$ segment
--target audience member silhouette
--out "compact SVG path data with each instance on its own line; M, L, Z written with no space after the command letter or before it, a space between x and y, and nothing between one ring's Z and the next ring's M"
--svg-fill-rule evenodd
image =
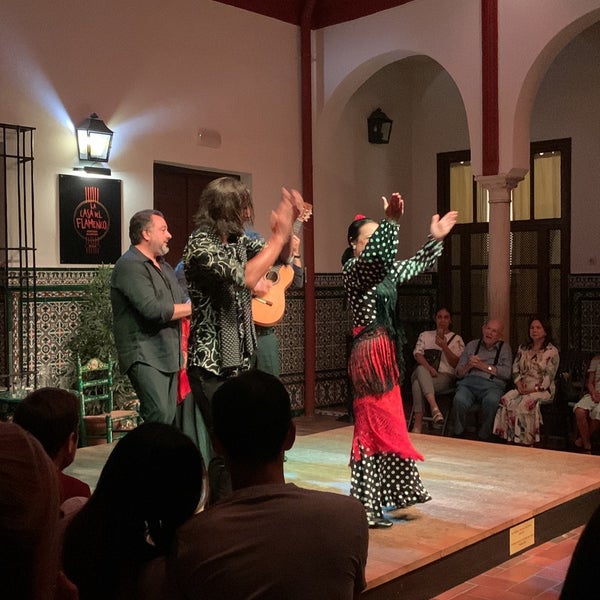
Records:
M118 598L152 600L166 597L163 559L178 527L194 514L200 500L202 485L202 459L199 451L190 438L172 426L156 422L145 422L119 440L103 468L96 488L88 502L74 517L66 531L63 552L63 565L66 573L79 589L81 600L111 599Z
M573 553L560 596L560 600L584 600L598 597L598 582L596 576L596 569L600 561L600 505L593 514L583 531Z
M364 509L357 500L340 494L303 489L285 481L283 464L285 451L292 447L295 437L295 426L292 420L289 395L279 379L262 371L250 370L226 381L214 394L212 403L213 441L231 473L233 493L196 515L179 530L174 554L169 560L170 586L177 598L192 598L239 600L294 599L330 600L355 598L365 586L364 570L367 556L368 528Z
M14 415L14 421L35 436L40 442L58 470L60 489L60 501L61 505L68 499L76 497L89 497L91 493L89 485L62 472L74 461L78 442L79 418L79 401L73 393L59 388L46 387L34 391L28 394L22 402L17 405Z
M39 442L30 434L14 423L0 422L0 589L2 598L13 600L77 600L77 591L59 570L59 485L55 467Z

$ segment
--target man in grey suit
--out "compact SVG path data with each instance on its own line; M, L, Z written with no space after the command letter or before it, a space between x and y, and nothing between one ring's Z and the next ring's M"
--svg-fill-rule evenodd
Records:
M140 400L140 414L145 421L155 421L173 424L175 420L177 401L178 372L182 366L181 337L180 319L191 315L191 304L185 303L176 277L172 268L164 259L171 237L165 219L160 211L148 209L135 213L129 223L130 248L116 261L111 278L111 299L113 315L113 329L120 367L122 372L127 374Z

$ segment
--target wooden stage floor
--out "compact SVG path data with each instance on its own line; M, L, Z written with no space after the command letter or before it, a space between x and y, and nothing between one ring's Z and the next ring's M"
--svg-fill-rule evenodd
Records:
M432 497L430 502L388 514L395 524L391 529L370 531L366 599L428 599L507 560L519 552L540 544L586 523L596 506L600 505L600 457L573 453L478 442L431 435L411 434L414 443L427 459L419 467L422 479ZM348 462L353 427L335 423L336 428L314 433L315 427L307 418L296 419L299 434L293 448L287 452L286 480L304 487L348 494L350 473ZM93 487L110 447L81 448L68 472L85 480Z

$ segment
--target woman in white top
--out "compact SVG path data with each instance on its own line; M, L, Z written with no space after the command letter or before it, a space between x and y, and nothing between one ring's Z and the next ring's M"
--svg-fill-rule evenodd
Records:
M587 392L575 406L574 411L579 435L575 441L575 445L586 453L591 455L591 437L600 427L600 355L596 355L592 359L587 372L586 388Z
M436 330L422 332L419 336L413 354L418 364L412 375L412 388L414 423L412 432L421 434L422 428L424 404L423 397L427 400L435 424L443 423L444 418L436 402L435 394L446 391L454 386L455 378L455 368L464 349L464 342L461 336L452 332L450 328L452 321L448 309L441 307L435 315ZM430 364L425 355L428 350L438 351L439 358L434 364Z

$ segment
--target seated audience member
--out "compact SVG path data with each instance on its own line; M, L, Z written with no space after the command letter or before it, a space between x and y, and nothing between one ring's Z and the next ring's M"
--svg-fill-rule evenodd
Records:
M109 457L100 475L97 486L89 500L73 518L66 530L63 549L63 566L67 575L78 587L81 600L131 599L156 600L168 597L164 574L164 557L178 527L194 514L200 499L202 484L202 459L199 451L191 439L173 426L157 422L145 422L119 440Z
M591 437L600 427L600 354L593 357L589 365L586 386L587 392L577 403L574 408L575 417L578 430L578 437L574 444L588 454L591 454Z
M36 390L28 394L25 398L17 407L14 414L14 422L28 431L38 439L57 468L60 485L60 501L61 505L70 498L79 497L89 498L91 493L90 488L87 484L62 472L74 461L78 441L79 419L79 402L74 393L57 388L46 387Z
M559 363L559 352L552 342L551 324L547 321L535 317L529 320L529 333L527 342L519 347L513 366L513 380L516 388L507 392L501 399L494 423L494 434L516 444L526 445L530 446L540 441L540 426L542 422L540 403L550 403L555 396L555 378Z
M55 467L38 441L16 424L0 422L0 597L13 600L77 600L77 590L59 570L59 486Z
M559 600L581 600L597 598L598 590L597 569L600 562L600 506L595 511L585 527L574 550L568 570L565 578Z
M292 447L295 437L295 427L291 417L290 398L283 384L274 376L257 370L251 370L227 380L213 396L213 442L231 472L233 493L196 515L179 530L173 556L169 559L168 570L171 588L178 598L229 599L293 599L330 600L356 598L365 586L364 570L367 556L368 528L364 508L353 498L333 493L303 489L285 481L283 468L284 452Z
M502 394L511 375L512 353L508 343L501 341L502 325L498 320L490 319L482 326L482 337L471 341L467 344L459 360L456 371L459 379L453 405L454 436L462 436L465 432L467 416L470 408L476 403L481 404L481 415L478 436L481 441L491 441L494 420Z
M421 434L423 419L423 397L428 401L434 424L440 424L445 420L437 404L435 394L449 390L455 385L455 370L456 366L465 346L461 336L451 331L450 327L452 322L450 312L445 308L440 308L435 315L436 329L429 331L423 331L419 336L414 349L413 355L418 364L412 374L412 390L414 423L412 432ZM428 353L432 355L433 361L428 360Z

